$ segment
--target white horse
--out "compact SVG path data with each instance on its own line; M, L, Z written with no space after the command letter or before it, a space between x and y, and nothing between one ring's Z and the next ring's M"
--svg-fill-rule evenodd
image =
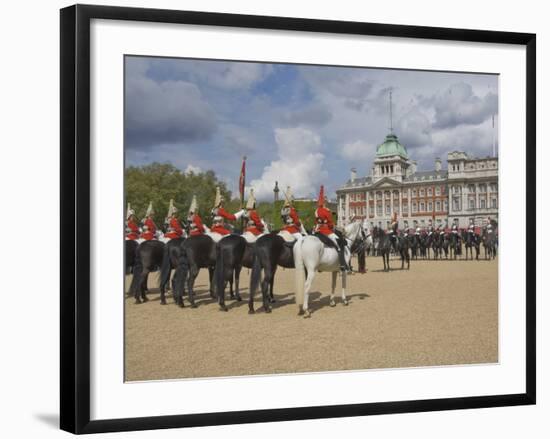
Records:
M335 306L335 302L334 297L338 272L340 272L340 264L338 254L335 248L326 246L315 236L309 235L296 243L293 250L294 254L296 287L296 299L300 309L300 314L304 314L305 318L310 317L311 314L308 308L308 296L316 271L328 272L332 272L332 280L330 302L330 306ZM360 222L353 222L344 228L344 236L347 242L345 253L346 262L349 264L351 257L350 249L352 244L361 234L362 227ZM342 300L344 305L348 304L345 292L346 286L347 274L344 270L342 273ZM305 278L304 270L307 270L307 278Z

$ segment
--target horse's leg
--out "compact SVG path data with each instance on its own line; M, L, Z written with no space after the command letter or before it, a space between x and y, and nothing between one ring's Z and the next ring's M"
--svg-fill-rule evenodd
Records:
M266 262L264 268L264 275L261 284L262 300L265 313L270 313L271 309L269 297L269 290L272 283L273 282L274 272L273 268L270 262Z
M303 306L304 314L304 318L308 318L311 317L311 313L308 306L309 293L315 274L315 267L307 267L307 275L304 287L304 302Z
M234 276L232 275L230 280L228 281L229 285L229 293L230 299L235 299L235 294L233 289L234 281Z
M275 276L277 269L277 265L275 264L272 268L272 273L271 280L269 286L269 302L271 303L275 303L276 301L274 297L274 282Z
M209 275L209 293L211 298L215 299L216 297L215 285L213 281L214 281L215 267L208 267Z
M337 272L335 271L331 273L331 289L330 302L330 306L333 307L336 305L334 298L336 285L337 276Z
M197 306L194 299L194 283L197 276L199 272L199 268L195 265L192 265L189 270L188 279L188 297L192 308L196 308Z
M235 289L235 293L234 298L238 301L242 301L242 297L240 295L239 288L240 274L242 267L241 265L236 266L234 271Z
M142 302L147 302L148 300L147 295L146 295L148 290L147 287L149 272L148 268L144 268L144 270L142 273L142 280L140 288L141 298Z
M343 304L347 306L349 302L348 301L346 297L346 293L345 291L347 287L347 272L343 271L342 274L341 279L342 277L342 300Z

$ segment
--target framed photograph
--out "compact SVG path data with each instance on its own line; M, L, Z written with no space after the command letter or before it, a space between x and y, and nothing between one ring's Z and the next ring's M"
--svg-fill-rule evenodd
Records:
M61 428L74 434L535 404L535 281L536 213L535 34L197 12L76 5L61 11Z

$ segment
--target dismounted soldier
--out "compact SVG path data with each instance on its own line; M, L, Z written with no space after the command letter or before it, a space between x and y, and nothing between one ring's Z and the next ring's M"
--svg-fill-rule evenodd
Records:
M182 227L177 216L178 211L174 204L174 200L171 198L170 202L166 220L166 222L168 225L167 232L165 235L166 238L173 239L179 238L183 236L184 232Z
M190 236L196 236L204 234L207 230L206 226L204 226L198 212L198 205L197 200L194 194L192 201L188 214L187 221L188 219L190 230Z
M302 224L296 211L292 204L293 199L290 186L288 186L285 195L285 202L281 211L281 215L284 225L282 229L293 235L297 239L301 239L302 235L306 234L305 228Z
M316 221L315 232L323 234L332 240L335 244L338 253L341 271L349 271L349 268L346 263L345 258L345 241L341 240L339 244L338 238L334 230L334 224L331 211L327 208L325 206L324 186L321 185L318 201L318 207L315 212L315 217Z
M247 219L247 226L244 232L248 232L256 236L261 235L265 231L265 226L259 215L255 209L256 207L256 201L253 190L251 188L249 197L247 201L246 208L245 218Z
M225 227L225 223L224 220L236 221L244 214L244 210L239 211L235 214L231 214L223 208L224 200L221 194L219 187L216 187L216 196L214 204L214 208L212 210L212 215L213 219L211 231L217 233L221 235L227 235L231 233L231 231Z
M143 230L141 234L141 238L145 240L150 240L155 239L156 235L157 228L155 223L153 219L153 216L155 212L153 208L152 202L150 202L146 212L145 217L143 220Z
M139 237L139 228L135 214L134 210L131 207L129 202L127 206L126 219L126 240L137 240Z

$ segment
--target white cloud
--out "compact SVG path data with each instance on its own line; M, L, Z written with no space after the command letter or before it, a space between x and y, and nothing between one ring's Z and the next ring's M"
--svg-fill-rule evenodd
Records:
M198 174L203 172L203 171L199 166L195 166L189 163L184 171L185 174L191 174L189 173Z
M210 85L221 89L238 90L245 90L260 82L273 72L273 66L270 64L237 62L220 62L198 61L193 63L183 63L179 66L181 71L191 75L196 81L206 82Z
M278 152L278 159L272 162L264 168L262 175L259 179L253 180L250 184L254 189L258 199L268 200L272 199L275 181L279 181L279 187L284 188L291 186L295 197L311 196L316 193L322 181L327 178L327 173L322 169L325 157L322 152L322 145L320 136L302 126L294 128L275 128L275 136Z
M342 157L352 162L357 162L355 161L364 162L371 162L375 155L376 150L376 146L369 142L362 140L358 140L346 144L342 146L341 153Z

